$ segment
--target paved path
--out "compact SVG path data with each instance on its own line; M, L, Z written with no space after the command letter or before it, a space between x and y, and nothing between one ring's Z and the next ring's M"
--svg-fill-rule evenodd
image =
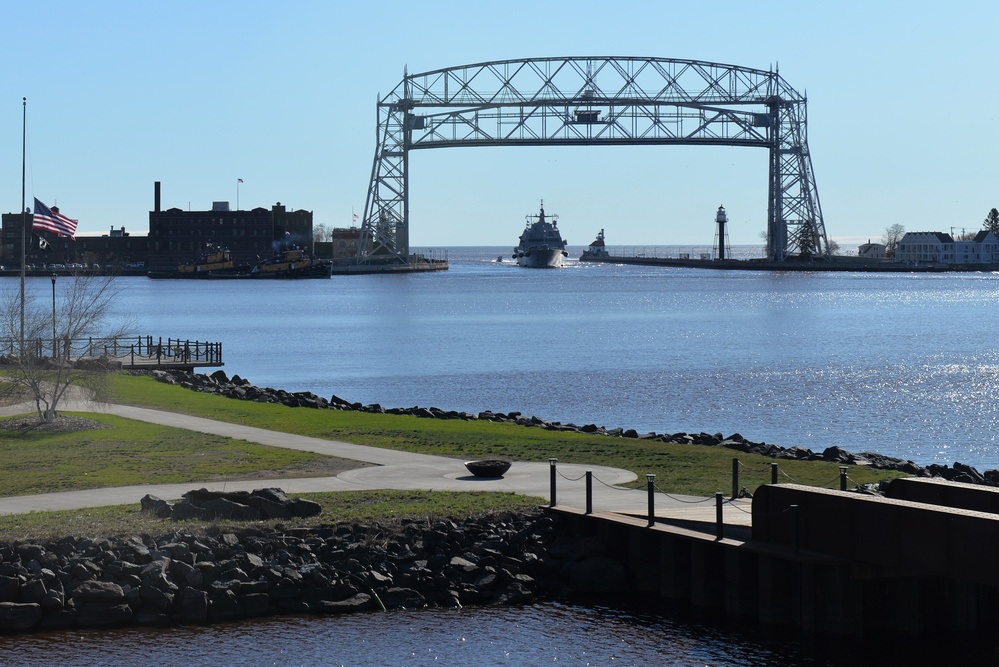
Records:
M59 405L62 411L104 413L142 421L273 446L328 455L374 465L346 471L334 477L156 484L0 498L0 515L136 503L147 493L169 500L178 499L189 490L200 488L233 491L277 486L290 493L375 489L399 489L504 491L542 497L546 503L550 500L550 466L548 462L516 462L502 478L477 478L469 474L461 460L451 458L364 446L345 442L284 433L176 413L131 406L98 403L82 400L68 400ZM618 487L637 478L632 472L609 467L559 463L557 467L556 498L558 505L585 508L585 472L591 470L593 478L593 510L648 514L647 491ZM687 496L673 497L655 494L656 515L684 516L696 520L714 521L714 500ZM34 411L32 404L0 407L0 417ZM728 511L725 522L748 525L748 512Z

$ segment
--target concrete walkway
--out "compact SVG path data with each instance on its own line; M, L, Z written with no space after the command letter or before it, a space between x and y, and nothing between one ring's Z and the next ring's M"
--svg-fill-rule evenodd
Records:
M61 411L112 414L131 419L268 445L338 457L373 465L347 471L333 477L138 485L134 486L0 498L0 515L138 503L144 495L149 494L168 500L176 500L189 490L201 488L230 491L277 487L293 494L330 491L387 489L411 489L465 491L504 491L539 497L550 503L550 466L548 462L516 462L502 478L477 478L468 473L461 460L437 456L404 452L279 432L181 414L130 406L71 400L60 404ZM627 489L617 486L637 479L633 472L609 467L558 463L556 485L557 505L585 509L585 472L593 472L593 510L648 514L648 499L646 490ZM657 494L655 498L656 514L660 516L686 516L693 520L714 521L714 499ZM743 511L726 511L725 522L748 525L748 501L740 501ZM0 408L0 417L34 411L32 403Z

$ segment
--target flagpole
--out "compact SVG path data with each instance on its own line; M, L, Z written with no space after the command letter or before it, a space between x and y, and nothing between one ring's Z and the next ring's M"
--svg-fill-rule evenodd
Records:
M24 352L25 318L25 281L26 269L25 265L26 259L26 204L25 200L26 162L26 97L22 97L23 106L22 121L22 188L21 211L21 245L20 286L20 320L19 357L23 363Z
M237 178L236 188L237 192L236 203L236 209L238 212L239 208L239 186L240 182L241 182L239 178Z

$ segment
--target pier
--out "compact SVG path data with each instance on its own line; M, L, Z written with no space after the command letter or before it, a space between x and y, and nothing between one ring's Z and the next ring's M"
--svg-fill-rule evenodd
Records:
M192 371L200 367L223 367L222 342L216 342L137 335L124 337L64 339L36 338L25 341L25 351L36 359L50 360L55 363L66 361L73 363L100 360L116 364L123 369L175 369ZM18 340L0 340L0 349L7 358L16 358L20 345Z
M668 609L690 611L714 622L738 622L776 633L793 632L807 636L865 638L939 636L972 638L992 633L999 619L999 489L979 485L910 478L893 479L885 496L791 484L765 484L754 490L752 499L723 500L719 492L713 505L656 508L650 479L647 509L592 511L600 496L587 487L585 508L558 506L553 473L551 511L563 517L572 536L593 538L605 547L605 555L621 563L627 574L627 594Z

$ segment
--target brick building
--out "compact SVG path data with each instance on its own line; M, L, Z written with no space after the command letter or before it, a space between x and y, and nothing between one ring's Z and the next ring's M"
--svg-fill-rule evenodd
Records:
M149 233L147 266L153 267L174 267L180 263L195 259L209 243L228 248L237 264L254 264L260 259L270 256L283 240L309 249L312 241L313 213L305 210L289 211L280 202L268 209L261 207L250 210L230 210L228 202L215 202L210 210L187 211L177 208L161 209L161 196L160 183L156 181L154 192L154 209L149 212Z

